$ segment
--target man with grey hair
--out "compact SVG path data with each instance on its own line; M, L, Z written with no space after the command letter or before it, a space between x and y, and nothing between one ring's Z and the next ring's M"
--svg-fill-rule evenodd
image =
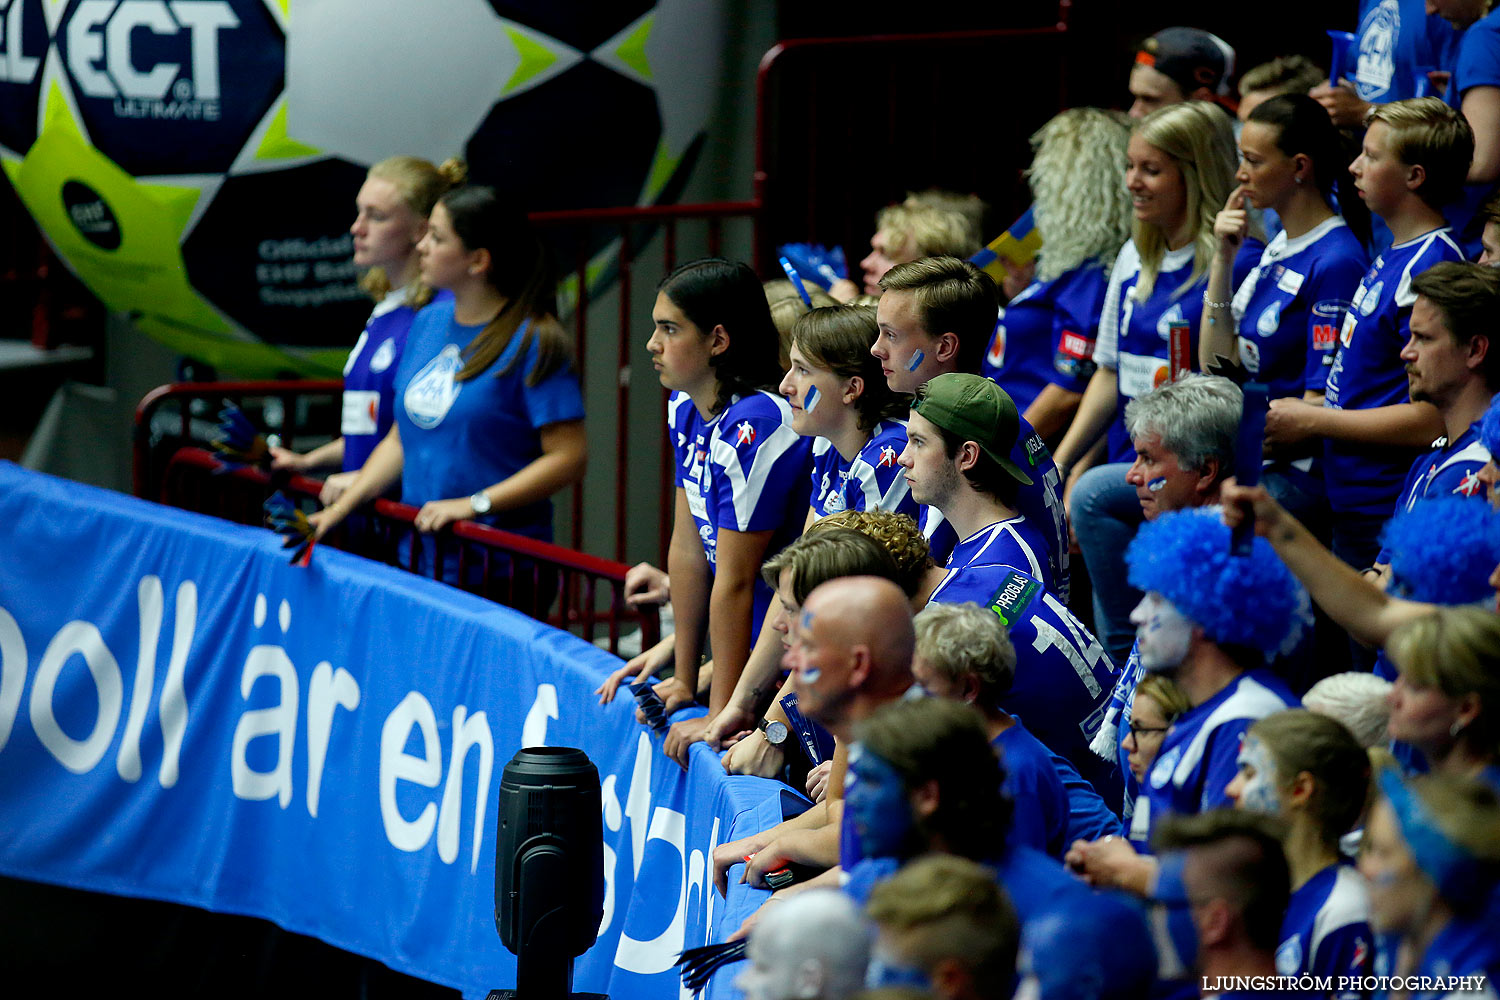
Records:
M1132 400L1125 409L1125 424L1137 454L1125 478L1135 489L1147 521L1166 511L1217 503L1220 484L1233 473L1235 442L1243 407L1243 393L1227 378L1202 374L1189 374Z

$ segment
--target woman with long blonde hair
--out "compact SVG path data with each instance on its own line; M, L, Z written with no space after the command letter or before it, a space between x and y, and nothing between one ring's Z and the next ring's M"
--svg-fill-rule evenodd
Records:
M1121 180L1130 130L1123 114L1092 108L1078 108L1061 111L1030 138L1035 154L1028 176L1034 199L1034 222L1043 240L1032 279L1004 307L980 372L1001 385L1044 439L1054 440L1068 427L1093 371L1093 352L1110 272L1118 252L1131 235L1132 204Z
M1161 108L1136 123L1127 148L1125 183L1134 212L1133 235L1117 256L1109 280L1094 355L1095 368L1073 422L1054 456L1066 479L1103 439L1105 464L1087 470L1069 492L1069 512L1091 578L1101 584L1095 590L1095 629L1115 661L1123 664L1135 636L1128 615L1142 597L1125 584L1123 552L1144 517L1135 490L1124 478L1136 451L1124 423L1125 405L1169 379L1169 334L1174 327L1187 326L1194 357L1203 290L1217 246L1213 223L1232 186L1237 160L1232 124L1224 110L1206 102L1192 101ZM1258 260L1263 243L1251 233L1244 240L1233 270L1236 285Z

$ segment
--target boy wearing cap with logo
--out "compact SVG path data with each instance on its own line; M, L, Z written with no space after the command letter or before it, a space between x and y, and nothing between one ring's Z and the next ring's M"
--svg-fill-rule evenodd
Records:
M1119 778L1116 768L1089 752L1088 745L1098 727L1113 684L1113 666L1098 641L1072 615L1051 587L1041 535L1014 509L1015 492L1032 480L1012 459L1009 451L1019 431L1019 417L1009 396L994 383L975 374L951 373L939 375L917 389L908 427L908 445L899 458L918 502L932 505L961 537L948 561L947 572L928 600L937 603L974 602L995 612L1007 626L1018 655L1015 679L1006 697L1007 709L1027 719L1038 739L1066 759L1110 802L1118 800Z

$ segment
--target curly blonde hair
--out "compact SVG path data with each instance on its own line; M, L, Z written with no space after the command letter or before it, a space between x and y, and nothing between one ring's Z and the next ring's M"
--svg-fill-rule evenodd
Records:
M869 536L882 545L895 561L900 576L896 581L908 596L916 594L928 569L933 565L927 541L915 520L907 515L881 510L856 511L844 510L820 519L808 528L807 534L834 528L850 528Z
M1038 255L1037 279L1050 281L1092 259L1097 259L1108 273L1120 248L1131 238L1132 204L1124 183L1124 166L1130 131L1124 114L1093 108L1075 108L1058 113L1030 137L1035 156L1027 173L1034 199L1034 221L1044 240Z

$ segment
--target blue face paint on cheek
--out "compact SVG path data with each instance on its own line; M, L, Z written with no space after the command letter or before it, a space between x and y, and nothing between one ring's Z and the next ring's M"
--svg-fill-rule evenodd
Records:
M809 386L804 396L803 405L803 409L807 414L811 414L815 409L821 398L818 390L816 386Z
M857 761L852 753L849 768L853 778L852 786L846 789L845 805L859 838L864 856L869 858L902 857L907 850L913 823L911 808L902 779L892 766L882 758L868 752L860 752Z
M1163 477L1156 477L1147 483L1147 489L1155 493L1160 491L1165 487L1167 480Z
M919 349L914 351L912 356L906 368L910 372L915 372L926 358L924 352Z

